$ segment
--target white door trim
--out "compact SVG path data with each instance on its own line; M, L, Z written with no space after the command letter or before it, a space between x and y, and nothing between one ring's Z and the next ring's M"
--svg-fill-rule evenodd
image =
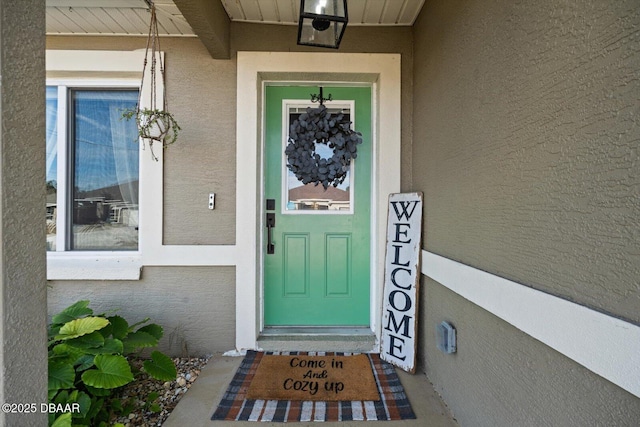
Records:
M262 198L262 125L263 86L266 81L300 82L305 81L316 81L372 84L372 96L374 152L372 199L375 210L372 217L372 229L375 243L372 247L372 295L371 325L378 338L380 333L380 325L383 267L386 221L386 209L388 194L400 191L401 93L400 54L365 54L278 52L237 52L236 184L236 245L238 257L236 268L236 347L238 351L256 348L262 320L261 282L262 272L260 249ZM382 169L385 176L379 175ZM384 160L384 169L380 164Z

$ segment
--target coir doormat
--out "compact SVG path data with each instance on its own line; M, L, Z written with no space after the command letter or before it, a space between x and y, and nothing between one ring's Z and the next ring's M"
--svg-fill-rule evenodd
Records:
M364 354L350 356L288 355L264 355L261 360L247 392L247 399L280 400L340 401L363 400L375 401L380 399L369 358Z
M262 361L268 356L281 354L249 351L240 366L212 417L212 420L225 420L279 422L312 421L352 421L416 419L413 411L393 366L381 360L377 354L363 354L370 367L375 383L377 400L365 400L370 397L359 396L354 400L313 400L302 396L299 401L292 398L249 398L248 393ZM299 357L292 363L296 365L307 356L328 356L330 365L332 360L336 361L346 355L342 353L323 353L289 352L282 354L289 356L289 365L294 357ZM319 376L323 376L323 369L313 367L311 371ZM336 385L340 380L330 381L326 387L331 389L330 383L334 382L333 393L341 386ZM315 378L319 382L318 388L325 387L323 378ZM294 382L288 381L287 386L293 387ZM289 378L295 380L292 376L284 379L282 384ZM301 383L297 388L304 388Z

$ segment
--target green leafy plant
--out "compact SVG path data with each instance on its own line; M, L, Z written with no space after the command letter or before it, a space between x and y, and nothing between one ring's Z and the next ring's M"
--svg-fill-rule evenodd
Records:
M131 361L140 357L142 349L156 347L164 332L161 326L149 322L148 318L131 326L121 316L94 315L93 310L88 307L89 301L83 300L75 303L53 317L48 330L49 369L48 390L49 402L58 405L73 405L77 410L60 414L49 414L49 425L57 427L69 427L73 425L107 426L114 415L129 413L132 409L130 402L122 402L113 396L118 389L134 380L141 372L133 367ZM152 351L150 359L144 360L143 369L152 378L163 381L175 380L177 373L173 361L166 355L158 351ZM147 404L151 410L156 409L155 396Z
M144 140L148 141L154 160L158 160L157 156L153 153L153 142L159 142L163 148L175 142L181 129L177 122L171 113L165 110L144 108L140 109L137 108L125 110L122 115L123 118L128 120L135 119L139 136Z

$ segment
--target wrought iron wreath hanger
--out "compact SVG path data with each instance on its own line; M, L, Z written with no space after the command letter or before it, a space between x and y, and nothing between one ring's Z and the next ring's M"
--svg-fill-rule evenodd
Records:
M311 98L311 102L316 103L314 102L319 102L320 105L324 105L325 100L326 101L333 101L332 96L333 95L329 94L328 98L324 98L323 93L323 88L321 85L319 88L319 94L310 94Z

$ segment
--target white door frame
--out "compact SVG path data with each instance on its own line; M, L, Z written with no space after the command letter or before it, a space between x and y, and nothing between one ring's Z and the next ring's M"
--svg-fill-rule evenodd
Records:
M263 190L262 185L263 109L264 82L316 82L372 85L373 140L372 191L372 219L371 328L379 339L380 333L381 305L387 204L389 194L400 191L401 93L400 54L364 54L277 52L237 52L236 178L236 241L238 260L236 267L236 350L257 349L257 339L262 326L262 256L261 251Z

